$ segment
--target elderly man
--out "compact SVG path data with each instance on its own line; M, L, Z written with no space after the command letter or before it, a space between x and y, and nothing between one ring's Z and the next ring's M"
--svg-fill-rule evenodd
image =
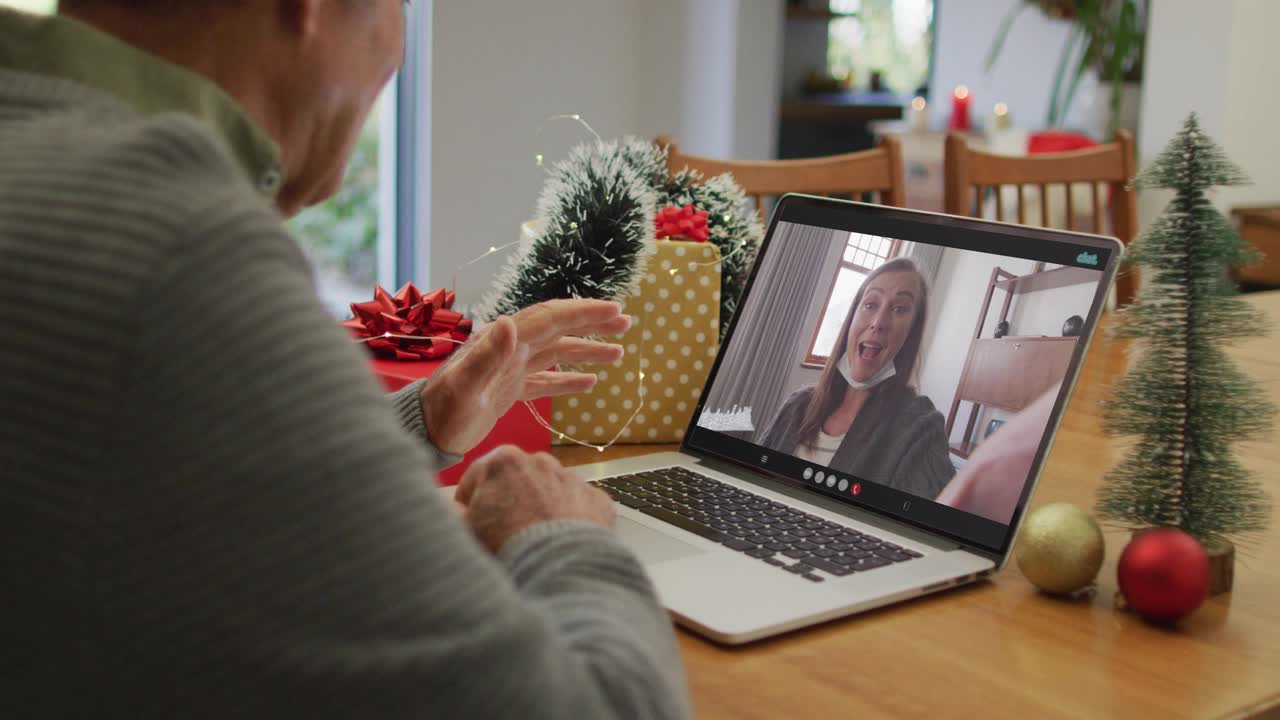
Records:
M308 269L281 219L336 189L359 126L402 56L402 0L62 0L60 18L37 18L0 9L0 373L0 643L5 717L664 717L685 716L688 703L669 623L637 561L614 539L610 501L546 457L501 450L472 468L459 485L460 512L434 492L430 474L479 441L501 413L519 398L587 390L594 376L536 371L560 362L613 362L622 349L577 338L622 333L631 322L611 303L560 300L502 320L474 339L434 380L387 399L364 367L364 357L315 302Z

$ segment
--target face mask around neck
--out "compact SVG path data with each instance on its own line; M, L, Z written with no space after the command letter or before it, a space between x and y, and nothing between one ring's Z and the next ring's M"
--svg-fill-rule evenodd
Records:
M892 359L888 362L884 366L865 382L858 381L853 378L849 365L849 356L847 350L838 363L838 367L842 375L850 387L859 390L864 390L872 388L895 376L896 372L895 364Z

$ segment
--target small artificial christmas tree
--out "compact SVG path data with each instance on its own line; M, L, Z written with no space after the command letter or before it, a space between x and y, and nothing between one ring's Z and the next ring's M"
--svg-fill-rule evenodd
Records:
M1203 132L1193 113L1156 161L1135 180L1140 188L1173 188L1177 194L1164 213L1127 251L1127 261L1147 269L1138 302L1120 311L1115 336L1143 341L1133 367L1116 386L1105 412L1106 428L1113 434L1137 437L1126 457L1108 475L1098 497L1099 515L1133 528L1163 526L1180 528L1207 545L1232 536L1263 530L1270 515L1268 499L1259 485L1233 457L1230 445L1268 428L1273 410L1259 386L1234 367L1223 350L1232 339L1261 335L1267 328L1263 316L1239 298L1226 272L1257 257L1206 198L1207 187L1246 184L1247 178Z

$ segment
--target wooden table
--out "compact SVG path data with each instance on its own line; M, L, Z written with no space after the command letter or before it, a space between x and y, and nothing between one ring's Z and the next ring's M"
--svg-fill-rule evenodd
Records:
M1014 562L991 581L735 649L723 648L681 630L679 636L698 718L1051 718L1280 717L1280 519L1275 509L1270 530L1252 546L1238 548L1235 592L1212 599L1174 630L1155 627L1113 607L1116 559L1127 540L1125 532L1107 531L1107 558L1093 599L1068 602L1040 594L1021 576ZM1099 405L1107 385L1124 371L1123 346L1097 336L1031 506L1066 500L1091 509L1095 490L1115 456L1113 445L1101 432ZM1273 336L1239 344L1231 355L1280 402L1280 327ZM1280 431L1269 439L1238 447L1241 460L1261 479L1280 509ZM1280 291L1248 296L1280 326ZM567 465L600 461L601 453L563 447L556 452ZM621 446L605 452L607 458L670 450L672 446Z

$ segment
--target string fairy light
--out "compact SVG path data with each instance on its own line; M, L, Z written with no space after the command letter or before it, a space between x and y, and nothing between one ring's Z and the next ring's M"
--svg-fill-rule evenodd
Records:
M559 114L548 116L538 126L535 132L535 148L544 130L550 123L560 120L569 120L578 123L592 135L597 142L603 142L602 138L589 123L584 120L579 113ZM451 290L456 293L457 279L457 274L466 268L502 251L519 245L522 241L518 240L505 244L491 247L484 253L454 268L452 275ZM542 167L544 158L542 152L535 152L535 161L537 166ZM572 221L569 226L573 229L578 229L578 223Z
M731 258L747 250L746 245L743 245L733 251L715 260L704 262L688 262L688 271L694 271L700 267L705 267L714 265L718 265ZM670 268L668 271L670 275L674 276L680 271L676 268ZM667 241L671 238L663 238Z
M457 282L458 273L470 266L475 264L489 257L502 251L520 244L520 239L503 245L496 246L492 246L484 253L454 268L452 274L451 287L451 291L456 294Z
M544 157L537 147L546 126L555 121L562 120L568 120L576 122L588 131L595 139L599 143L603 142L602 137L578 114L559 114L550 116L546 118L540 123L535 132L534 138L535 150L535 162L538 167L544 167Z
M642 353L638 360L636 395L636 406L614 435L605 443L593 443L576 437L555 427L539 413L531 401L521 401L539 426L547 430L558 440L594 449L601 453L618 442L626 433L644 407L646 373L643 369L647 363ZM551 115L540 123L535 132L535 148L546 126L555 121L567 120L577 122L590 133L596 141L602 143L604 139L577 113ZM452 289L456 295L457 277L460 272L493 255L521 244L524 240L519 240L501 245L490 246L487 251L455 267L452 274ZM446 342L461 346L466 342L444 337L418 336L388 332L354 340L358 344L367 343L376 339L426 340ZM700 267L717 265L747 250L746 243L715 260L704 262L689 262L688 267L691 272ZM538 167L544 167L544 155L540 152L534 152L535 162ZM722 218L727 223L733 219L732 213L726 213ZM578 222L570 222L571 229L579 229ZM678 271L675 267L668 270L673 277ZM644 331L643 323L639 329Z

